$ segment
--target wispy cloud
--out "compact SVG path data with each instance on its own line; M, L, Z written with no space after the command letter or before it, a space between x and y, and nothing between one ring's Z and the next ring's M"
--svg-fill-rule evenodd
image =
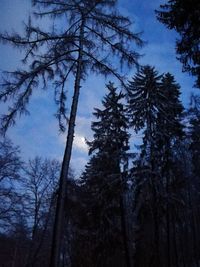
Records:
M85 140L85 137L77 134L75 134L74 141L74 146L76 149L80 149L82 151L86 152L88 151L88 147Z
M85 153L87 156L88 148L88 147L85 141L85 139L91 139L91 134L92 136L91 129L91 117L77 116L75 130L74 140L73 145L74 145L73 149L77 151L75 152ZM61 134L60 137L60 142L64 144L65 144L66 140L66 134Z

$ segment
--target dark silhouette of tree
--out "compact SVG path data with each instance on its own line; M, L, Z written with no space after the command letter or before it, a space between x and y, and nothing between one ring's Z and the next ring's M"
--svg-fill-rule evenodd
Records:
M91 266L130 266L130 259L128 243L128 238L126 229L125 210L123 199L123 195L126 187L126 181L123 177L121 168L125 159L126 162L127 155L129 134L127 132L128 123L125 113L125 109L122 101L123 97L123 93L118 93L113 84L107 84L108 94L104 97L102 109L95 109L94 115L99 120L92 122L92 128L94 135L94 141L88 142L89 148L89 152L92 156L82 177L83 189L85 197L87 220L88 224L81 225L88 235L83 237L82 242L88 240L87 250L89 250L90 259L87 258ZM80 266L89 266L87 262L82 261Z
M187 196L188 194L189 221L191 229L192 236L191 240L192 240L192 251L191 253L195 260L197 267L199 263L199 256L200 258L199 249L200 241L198 237L200 233L199 221L200 221L199 213L200 209L200 200L199 196L200 188L200 184L199 180L200 176L200 166L199 168L200 160L200 141L199 137L200 129L200 100L198 96L193 96L188 114L189 116L189 134L188 132L190 142L189 143L189 151L191 156L191 160L190 162L191 166L190 173L190 177L187 182L188 187Z
M88 218L86 203L85 199L88 199L88 194L86 197L85 192L83 188L80 184L80 180L76 180L72 178L68 180L67 191L68 189L66 204L67 202L66 209L67 218L65 226L65 236L62 253L62 264L66 266L72 266L70 267L81 266L92 266L91 259L91 254L92 250L90 249L92 246L89 242L89 238L92 234L91 230L89 226L90 222ZM87 257L84 256L87 255Z
M167 235L163 240L168 240L166 246L167 255L164 259L168 261L167 266L171 266L170 259L171 255L169 252L171 242L169 232L170 228L169 205L171 195L170 186L175 178L173 173L174 169L173 154L173 142L182 136L181 116L183 108L178 98L180 93L179 92L180 87L175 83L174 78L171 74L159 75L152 66L143 66L129 83L128 88L128 108L130 119L130 123L137 133L139 130L143 135L143 141L140 147L140 154L134 162L132 173L135 189L135 202L134 206L135 214L135 224L136 228L135 237L136 242L135 261L137 266L157 266L165 264L161 256L162 252L162 244L163 221L166 217L166 229Z
M12 223L11 228L10 226L9 232L2 232L0 235L0 253L1 265L4 266L24 267L26 263L27 256L29 244L29 233L26 220L25 219L23 215L24 214L17 214L16 218Z
M199 202L200 204L199 193L200 189L199 184L199 175L196 171L196 166L198 169L198 157L199 153L198 148L198 129L199 105L199 101L197 96L192 96L189 110L185 111L184 125L186 129L184 139L175 143L174 150L174 157L176 161L175 169L174 173L176 174L176 183L173 183L173 189L176 193L176 207L175 204L171 212L172 218L174 220L171 225L171 234L176 233L175 236L177 255L179 265L199 266L199 260L200 256L199 251L199 235L200 231L199 224ZM172 246L171 254L173 254L173 247L175 248L173 241ZM180 190L181 186L183 190Z
M20 194L16 192L15 188L20 181L20 172L22 168L23 163L20 157L20 152L19 147L13 145L10 139L6 138L1 138L0 143L0 227L4 229L8 227L9 228L13 222L18 212L21 212L21 206L22 206Z
M51 264L58 267L61 237L63 228L65 192L73 141L75 121L81 84L89 72L106 75L114 75L123 85L123 75L121 75L116 64L113 59L119 60L121 65L136 66L139 55L135 51L132 45L143 45L139 35L130 31L130 19L119 14L116 6L117 0L95 0L91 1L85 0L81 1L75 0L61 0L57 1L49 0L34 0L33 2L38 10L34 13L38 17L43 18L48 16L53 19L53 23L57 19L65 18L64 22L67 27L56 27L52 26L51 32L46 31L41 29L37 26L33 26L31 18L25 28L25 35L21 36L15 33L11 35L6 33L1 35L1 40L18 48L22 48L26 50L23 62L26 62L26 68L9 73L5 76L1 87L0 100L5 101L12 100L12 104L8 110L8 114L2 116L1 120L2 130L5 131L10 125L14 124L18 114L22 114L27 113L27 105L34 89L38 87L49 88L53 84L55 90L56 102L58 105L58 110L57 115L61 132L65 129L66 117L66 96L67 84L71 75L74 79L74 87L73 98L68 125L68 133L65 153L63 161L58 199L53 247Z
M167 3L160 6L160 10L156 12L158 20L164 24L170 29L173 29L177 31L180 37L180 38L176 40L176 51L178 55L178 58L183 65L183 70L188 72L196 77L196 82L195 86L200 88L200 33L199 29L200 19L200 2L197 0L189 1L191 0L168 0Z
M14 147L10 140L6 139L1 144L1 166L3 170L1 168L1 174L6 180L4 184L6 190L10 190L9 199L7 195L1 195L1 202L2 208L7 209L7 215L1 218L1 237L0 235L1 240L5 240L5 248L1 247L0 252L1 264L5 264L5 266L30 267L49 266L49 259L51 248L51 240L53 229L53 220L55 213L56 199L60 169L60 163L56 160L42 159L41 157L37 157L22 164L20 160L19 147ZM1 193L4 193L4 187L1 183Z
M135 185L137 188L135 197L138 203L135 204L135 213L137 209L136 217L138 225L142 225L142 231L144 235L148 233L151 233L147 236L145 244L140 236L141 242L138 242L136 246L135 257L135 264L147 266L151 264L159 265L159 245L158 212L158 208L156 204L158 196L157 195L158 182L156 185L155 170L155 151L154 147L155 143L155 131L157 116L157 112L159 109L161 94L160 90L161 84L161 77L153 67L149 66L144 66L138 72L128 84L128 111L130 115L130 124L136 132L143 130L144 132L143 143L140 147L141 153L139 158L135 163L135 167L133 171L136 180ZM146 251L146 257L141 256ZM146 220L148 220L148 224L144 225ZM151 214L147 211L151 209ZM149 246L152 241L153 246ZM144 247L146 243L147 247Z
M25 192L23 200L24 204L25 213L28 219L29 228L30 234L30 242L27 260L26 267L30 267L39 266L42 264L42 259L48 262L46 258L42 258L43 252L47 258L50 253L49 239L51 239L52 235L52 217L55 213L56 194L58 187L58 181L60 170L60 164L58 161L54 160L43 159L39 157L35 157L34 159L30 160L25 164L24 169L24 178L22 184L22 188Z
M160 159L157 163L157 169L161 171L162 187L164 190L164 196L159 192L161 200L163 196L163 204L164 209L165 213L165 226L166 230L167 250L166 261L168 267L173 266L174 262L172 256L173 255L172 251L175 251L174 245L172 241L173 236L172 233L173 226L178 222L174 221L173 211L176 210L178 202L174 200L174 196L178 196L180 199L180 192L182 189L182 187L178 188L179 190L173 188L181 181L175 168L176 162L173 155L174 151L173 146L174 142L180 140L183 136L183 126L181 121L183 114L183 107L179 99L180 93L180 87L175 81L174 77L170 73L166 73L162 78L161 83L161 92L163 97L162 102L163 102L160 107L160 111L158 114L156 126L156 146L158 151L157 155L158 155ZM173 234L176 235L175 231Z
M200 129L200 98L196 96L197 97L193 97L193 103L191 103L190 114L192 115L190 121L190 134L191 140L190 149L192 152L193 171L195 175L195 176L199 177L200 173L200 141L199 137Z

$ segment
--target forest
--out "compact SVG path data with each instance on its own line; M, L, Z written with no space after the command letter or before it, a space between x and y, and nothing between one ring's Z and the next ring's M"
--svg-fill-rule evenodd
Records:
M196 94L191 93L189 106L180 99L183 90L172 72L162 72L150 63L145 65L139 64L143 54L138 51L146 45L142 33L135 31L132 25L132 19L124 15L118 4L118 0L32 0L33 13L26 22L22 33L4 31L0 33L0 42L21 51L22 59L21 66L13 71L1 71L0 86L0 100L2 104L0 120L0 267L200 267L200 72L200 2L196 0L166 0L153 12L158 24L163 24L167 29L176 31L177 37L174 46L178 60L182 67L182 72L194 78L190 88L196 88ZM21 149L9 136L9 129L16 126L21 117L29 114L28 105L35 89L42 91L53 91L58 131L66 134L66 142L62 160L55 158L38 156L27 158L22 157ZM85 140L88 150L88 160L83 172L76 178L71 162L78 112L78 108L81 104L80 96L91 74L105 78L104 95L99 106L94 106L91 125L92 138ZM37 23L47 19L51 24L50 30ZM129 70L134 70L134 75L128 76ZM68 97L69 91L73 98Z

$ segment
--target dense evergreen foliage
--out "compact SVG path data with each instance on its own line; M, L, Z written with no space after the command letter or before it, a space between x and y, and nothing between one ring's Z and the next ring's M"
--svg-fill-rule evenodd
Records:
M161 10L157 11L157 15L158 19L170 29L176 30L180 36L176 43L176 51L178 55L178 58L183 65L183 70L187 71L196 77L196 86L200 88L200 32L199 28L200 22L200 2L197 0L168 0L166 4L160 6Z
M173 144L182 136L181 115L183 108L179 100L179 86L175 83L174 78L171 74L159 75L151 66L144 66L135 76L129 84L128 89L129 112L131 119L131 125L137 130L143 131L143 141L140 147L141 152L135 161L132 172L132 178L134 179L135 201L136 223L139 228L133 237L137 239L135 254L136 266L164 266L170 258L169 251L170 242L169 231L169 203L173 203L170 199L172 192L170 192L171 184L178 179L174 173L174 167L175 163L173 157ZM166 254L161 257L162 245L166 246ZM162 235L163 227L166 231L166 235Z
M126 231L124 223L124 207L123 196L125 188L125 178L121 171L122 165L127 159L127 151L129 147L128 143L129 135L127 131L128 127L128 123L125 112L124 106L122 102L123 94L118 92L112 83L107 84L108 93L102 103L104 109L95 109L94 116L99 120L92 122L92 128L94 135L94 140L88 143L89 147L89 151L92 155L90 160L82 177L82 187L85 197L84 199L86 208L85 213L88 214L87 219L88 224L83 225L83 229L88 232L89 236L83 236L81 240L84 244L85 240L89 241L87 248L90 252L90 256L87 257L85 264L83 258L80 264L76 263L73 266L94 266L126 266L126 258L128 251L126 251L127 242ZM86 264L89 260L89 265Z
M65 122L69 122L65 154L62 165L56 160L36 157L25 162L21 160L20 149L6 137L0 136L0 263L2 267L172 267L200 267L200 96L192 96L190 107L184 108L180 100L181 87L170 72L161 74L151 65L139 66L137 61L139 56L131 44L142 45L141 37L130 30L130 20L116 12L117 0L33 0L33 5L37 8L36 17L53 19L53 26L50 32L34 26L31 19L25 27L25 35L4 33L0 35L1 41L12 44L19 48L25 49L25 57L23 61L28 67L4 75L0 90L0 101L10 104L7 114L1 117L1 134L5 132L10 125L14 124L18 114L26 113L27 104L34 88L54 86L56 102L58 106L57 116L61 132L65 130ZM73 142L75 122L81 84L90 73L109 75L114 75L119 84L117 88L111 81L106 86L107 91L101 103L101 108L94 108L94 121L90 124L94 140L87 140L89 159L82 174L76 180L69 168ZM158 19L172 29L176 29L182 38L176 42L177 52L185 70L197 77L196 86L200 88L200 64L199 39L200 5L198 0L169 0L157 13ZM66 116L66 95L69 77L74 79L73 93L69 121ZM124 74L118 70L117 59L129 68L138 65L136 73L129 81L125 80ZM65 29L56 24L57 19L65 20Z
M200 157L199 132L200 105L198 97L193 97L190 109L185 111L179 99L180 93L180 87L170 73L160 75L152 66L143 66L128 83L127 90L124 94L110 82L107 86L107 93L102 102L102 108L95 108L94 113L96 120L92 122L93 140L87 141L90 158L85 170L78 181L69 180L67 197L65 207L67 219L65 223L62 238L61 257L63 265L72 267L135 266L164 266L198 266L200 258L199 252L200 236L199 218L200 204L199 161ZM5 266L15 263L15 266L48 266L50 257L50 240L52 235L53 217L55 210L59 164L55 161L43 160L38 157L26 164L21 162L19 149L13 145L7 138L1 141L0 157L1 169L1 182L5 179L12 182L6 182L1 185L2 190L1 199L1 233L0 240L6 244L1 249L0 257ZM140 144L130 137L136 134L141 136Z

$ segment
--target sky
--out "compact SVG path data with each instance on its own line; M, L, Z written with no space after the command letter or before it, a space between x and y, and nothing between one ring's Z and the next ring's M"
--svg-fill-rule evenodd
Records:
M169 72L173 74L176 80L181 86L181 99L186 107L187 106L192 92L197 93L197 89L192 88L194 79L186 73L182 73L182 67L180 63L176 58L175 49L175 41L177 37L176 33L167 29L164 25L157 21L154 10L159 8L159 5L165 3L167 0L118 0L120 12L124 15L129 16L134 23L133 29L137 32L143 32L141 37L147 44L141 49L137 50L142 56L139 62L144 65L147 64L154 66L161 73ZM38 156L51 158L55 158L62 161L65 145L66 135L60 134L58 130L58 125L54 115L57 110L53 101L53 92L49 91L40 91L39 89L34 93L29 105L29 116L19 118L15 126L9 129L7 134L14 144L20 146L21 151L21 155L24 160ZM99 76L91 75L82 85L75 131L75 136L71 164L75 174L78 177L88 160L88 151L85 142L85 138L92 141L92 133L90 129L91 121L95 119L92 114L94 107L101 107L101 101L106 92L105 89L105 84L108 80L112 80L112 76L107 80ZM10 32L15 31L23 33L23 25L22 20L26 21L28 16L32 12L31 4L31 0L0 0L0 32L6 31ZM21 65L20 59L23 55L23 51L20 52L7 45L0 44L0 72L4 70L14 70ZM135 69L129 70L128 77L130 78L135 74ZM0 110L0 115L5 111L5 107L1 103ZM70 95L67 103L71 102Z

